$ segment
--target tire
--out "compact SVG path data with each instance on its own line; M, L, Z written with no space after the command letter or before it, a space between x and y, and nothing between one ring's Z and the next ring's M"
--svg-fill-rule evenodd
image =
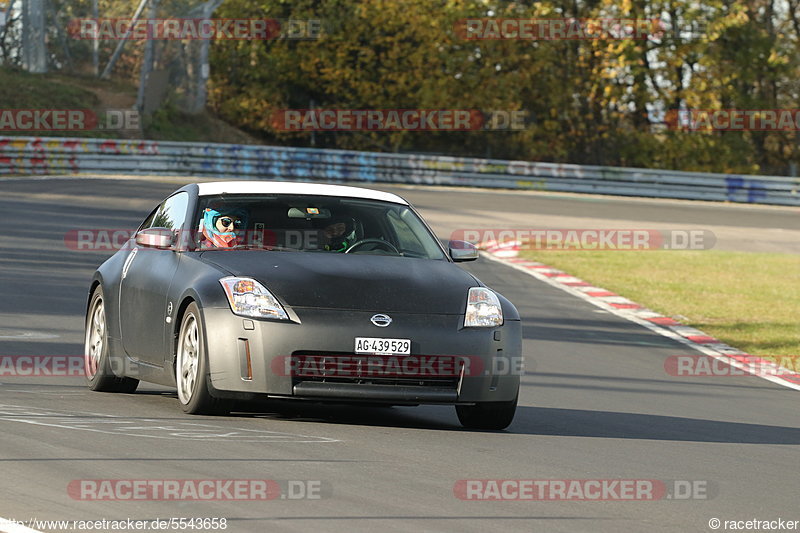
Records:
M504 402L484 402L473 405L456 405L456 412L460 422L464 427L472 429L491 430L501 430L507 428L511 423L514 417L518 400L518 394L513 400Z
M85 372L88 388L94 391L105 392L134 393L140 380L126 377L117 377L112 371L109 356L109 347L105 305L102 288L98 286L92 294L85 323L85 345L84 352Z
M203 320L196 303L192 302L187 308L183 316L179 332L175 368L179 402L184 412L189 414L210 415L229 414L232 402L212 396L209 389L209 375L208 358L205 341Z

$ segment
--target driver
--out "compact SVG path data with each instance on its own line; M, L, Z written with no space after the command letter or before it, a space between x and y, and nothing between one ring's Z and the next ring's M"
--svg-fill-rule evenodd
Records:
M201 247L231 248L244 243L244 231L247 227L248 215L247 210L240 208L229 208L225 207L213 208L209 207L204 210L201 228L202 237L201 242Z
M327 242L324 246L325 251L344 252L357 241L356 230L356 220L350 217L340 217L335 219L331 222L322 230Z

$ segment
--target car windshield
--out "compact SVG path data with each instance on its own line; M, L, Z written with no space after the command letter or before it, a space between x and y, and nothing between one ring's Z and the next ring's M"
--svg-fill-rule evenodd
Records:
M411 208L404 205L374 200L324 196L294 195L222 195L200 197L196 217L199 233L198 245L200 250L228 250L232 249L367 254L422 258L441 260L445 257L435 237Z

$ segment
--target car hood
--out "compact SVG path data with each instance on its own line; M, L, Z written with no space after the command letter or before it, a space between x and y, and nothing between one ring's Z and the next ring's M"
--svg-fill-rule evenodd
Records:
M464 314L468 289L479 285L475 278L452 263L446 261L373 255L295 252L241 251L214 251L201 253L200 259L225 270L236 276L251 277L258 280L283 302L293 307L333 308L347 310L406 313Z

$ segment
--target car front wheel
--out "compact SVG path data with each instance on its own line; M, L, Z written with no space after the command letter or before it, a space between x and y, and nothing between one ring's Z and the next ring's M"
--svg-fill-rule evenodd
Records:
M85 324L85 373L89 389L94 391L131 393L136 390L139 380L126 377L117 377L112 371L109 354L108 334L105 307L105 302L102 289L98 285L91 297Z
M230 410L230 401L212 397L208 385L208 358L204 340L204 327L198 306L192 302L187 308L182 320L178 341L176 363L176 383L178 391L178 398L184 412L191 414L227 414Z
M456 410L459 420L464 427L472 429L493 430L500 430L504 429L510 425L514 417L516 411L518 396L512 400L505 402L483 402L472 405L457 405Z

